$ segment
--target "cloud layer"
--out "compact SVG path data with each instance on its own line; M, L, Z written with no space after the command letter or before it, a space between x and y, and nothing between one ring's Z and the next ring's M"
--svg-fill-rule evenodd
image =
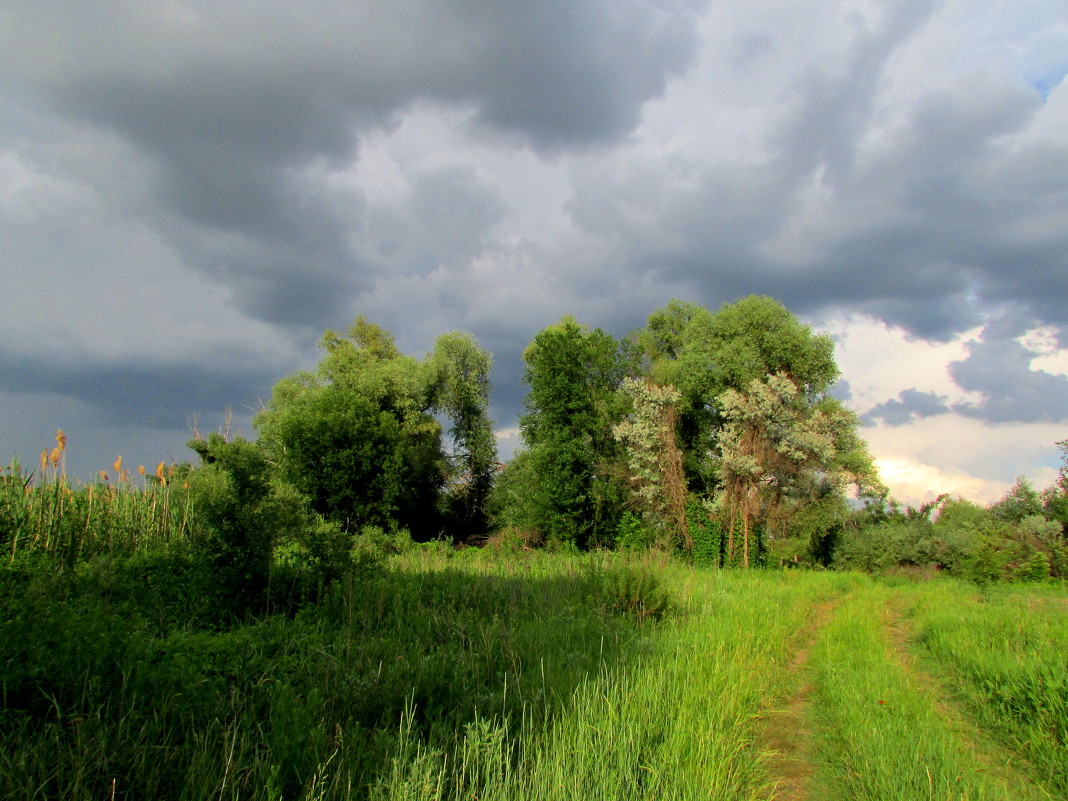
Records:
M54 424L122 435L125 424L175 442L192 413L217 417L234 405L247 428L248 410L281 374L315 364L317 335L363 312L392 330L407 351L422 352L446 329L469 329L496 353L494 411L502 428L512 427L522 399L520 351L538 329L565 313L623 335L673 296L713 306L751 292L775 295L807 320L834 328L844 345L870 335L887 349L843 366L858 411L885 429L970 420L983 427L1064 425L1068 416L1068 377L1040 366L1061 357L1068 317L1068 66L1068 13L1057 0L893 3L839 0L812 10L779 0L710 4L693 0L626 0L309 3L165 2L98 4L16 2L9 4L0 40L0 255L0 392L6 393L0 444L24 456L37 452L43 407L76 417ZM925 354L922 368L890 351L907 339ZM1041 358L1020 338L1038 329L1047 339ZM1037 459L1033 469L1049 469L1053 442ZM982 481L1007 479L971 466Z

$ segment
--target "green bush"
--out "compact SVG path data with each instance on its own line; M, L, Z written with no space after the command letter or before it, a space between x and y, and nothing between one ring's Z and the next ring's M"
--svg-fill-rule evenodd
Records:
M345 571L345 565L337 527L328 526L305 511L302 497L294 491L272 483L270 465L259 445L240 439L228 441L214 432L207 440L193 440L189 446L200 456L201 466L190 472L187 480L200 527L194 546L197 555L214 573L214 581L210 591L218 614L239 616L264 608L271 576L274 546L280 542L291 542L290 553L304 551L319 583L328 583Z
M722 536L720 528L711 517L711 512L706 503L697 497L691 495L687 502L686 511L687 525L693 545L689 557L695 564L720 566L722 557Z
M615 545L618 550L646 550L655 543L655 533L650 530L642 520L630 511L625 511L618 522Z
M591 561L589 578L595 590L595 597L604 610L644 619L661 617L670 611L670 597L661 580L659 570L646 557L642 559L615 559L604 562Z

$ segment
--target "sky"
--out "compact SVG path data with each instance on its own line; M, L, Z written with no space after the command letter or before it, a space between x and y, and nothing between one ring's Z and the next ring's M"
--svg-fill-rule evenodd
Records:
M307 0L297 3L268 0L0 0L0 457L33 466L61 426L67 435L68 472L89 478L122 455L126 466L190 459L189 433L219 429L231 408L233 429L252 437L251 417L281 376L315 366L324 329L345 329L359 313L391 331L404 352L421 357L444 331L467 330L494 354L492 412L505 456L518 446L523 348L540 329L566 314L622 337L674 297L714 308L752 293L774 296L811 327L834 336L843 377L834 392L864 420L863 432L896 499L916 504L943 492L994 502L1023 474L1040 488L1052 482L1061 458L1054 443L1068 438L1068 86L1068 6L1061 0L829 0L809 5L783 0Z

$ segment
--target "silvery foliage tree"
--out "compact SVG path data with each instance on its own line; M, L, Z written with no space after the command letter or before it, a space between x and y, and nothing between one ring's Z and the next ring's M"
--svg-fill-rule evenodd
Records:
M750 564L750 536L756 526L768 528L786 522L796 507L807 499L831 491L841 494L850 483L865 489L878 488L870 458L856 433L857 421L854 415L833 398L823 398L813 404L787 375L777 373L751 381L745 392L729 389L719 395L718 406L724 421L717 440L721 482L714 499L728 525L727 560ZM741 555L736 552L735 532L741 535Z
M622 391L631 402L631 410L621 422L612 427L613 435L624 447L631 488L645 524L654 530L663 528L673 541L688 548L692 545L686 521L687 492L681 452L676 440L677 405L681 397L680 392L670 385L656 385L651 379L628 377L623 380Z
M878 492L873 464L863 440L857 435L857 419L827 393L839 376L832 339L812 331L772 297L750 296L712 312L696 305L674 301L651 315L646 328L635 336L646 355L649 375L659 384L675 386L679 391L677 431L690 491L713 500L714 515L727 537L727 561L749 563L752 533L763 536L770 524L784 531L792 515L814 502L844 496L843 479L854 475L863 491Z

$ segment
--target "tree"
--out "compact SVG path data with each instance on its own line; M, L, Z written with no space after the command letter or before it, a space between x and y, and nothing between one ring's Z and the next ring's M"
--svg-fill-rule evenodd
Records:
M677 406L680 396L675 387L655 385L650 379L627 377L621 387L631 403L631 410L624 420L613 427L613 434L626 450L630 484L638 506L649 527L666 529L673 542L691 550L693 543L688 528L686 515L687 495L682 455L676 440Z
M451 420L452 447L449 456L450 469L448 476L452 516L458 532L467 536L484 533L487 525L486 504L497 462L496 440L492 423L487 414L490 386L489 379L492 357L488 351L480 347L472 335L461 332L451 332L438 337L430 361L435 390L434 407Z
M878 487L872 460L857 432L857 419L826 393L839 376L832 340L800 323L782 304L765 296L750 296L711 312L693 304L673 301L650 316L646 328L631 336L644 355L646 372L657 384L675 386L679 393L676 431L690 491L715 499L721 526L726 528L726 557L749 564L753 533L761 537L770 525L785 533L792 517L817 501L825 511L844 507L828 500L842 493L845 484L852 482L872 491Z
M1019 523L1029 516L1043 515L1043 503L1039 492L1034 489L1029 481L1024 476L1018 476L1013 486L1004 497L991 507L991 512L995 518L1013 523Z
M674 301L650 315L645 329L632 335L646 358L646 369L656 383L675 386L680 392L678 435L684 454L687 474L691 490L709 493L717 486L714 444L724 420L716 399L727 390L746 392L754 380L780 373L791 381L810 404L823 396L840 374L833 355L833 341L827 336L813 334L810 328L799 322L782 304L767 296L749 296L712 312L693 304Z
M524 352L525 364L524 382L529 386L525 412L520 421L523 438L529 452L526 462L533 487L537 524L549 541L570 542L583 547L602 538L614 526L613 483L605 465L618 457L618 447L612 435L611 425L619 418L619 386L625 374L625 361L619 343L601 329L589 330L568 316L538 333Z
M439 424L430 413L430 388L425 369L414 360L399 353L389 334L360 316L345 336L328 330L320 341L325 354L315 373L301 372L283 379L274 387L270 401L253 421L264 448L283 479L307 496L316 512L352 531L366 525L432 530L435 522L431 516L445 473Z
M855 431L857 423L855 416L829 397L810 404L799 387L787 376L778 372L763 379L753 378L746 393L730 389L720 395L717 403L726 422L719 433L718 442L721 484L716 496L728 529L727 559L736 562L735 530L741 533L741 563L748 568L750 561L750 537L755 528L767 529L777 524L783 533L799 506L839 493L850 483L866 488L874 482L874 467Z
M259 609L267 587L275 540L289 527L302 527L308 524L300 509L278 493L270 480L270 466L258 444L238 438L229 441L216 432L205 439L195 438L187 444L200 458L200 466L187 472L187 483L204 530L195 541L195 546L212 571L212 604L217 612L239 615Z
M1062 454L1062 462L1057 479L1053 485L1043 491L1042 498L1045 515L1049 519L1059 522L1062 528L1062 533L1068 538L1068 439L1056 443Z
M364 526L407 529L418 538L436 536L448 522L439 502L446 486L466 489L460 505L460 524L483 526L485 500L496 457L492 426L487 416L491 357L470 335L456 332L439 337L433 353L421 362L400 353L390 333L359 316L345 335L326 330L320 344L325 353L315 372L296 373L277 382L269 402L253 421L263 446L282 479L308 497L314 510L352 532ZM444 452L442 426L435 414L450 420L451 453Z

